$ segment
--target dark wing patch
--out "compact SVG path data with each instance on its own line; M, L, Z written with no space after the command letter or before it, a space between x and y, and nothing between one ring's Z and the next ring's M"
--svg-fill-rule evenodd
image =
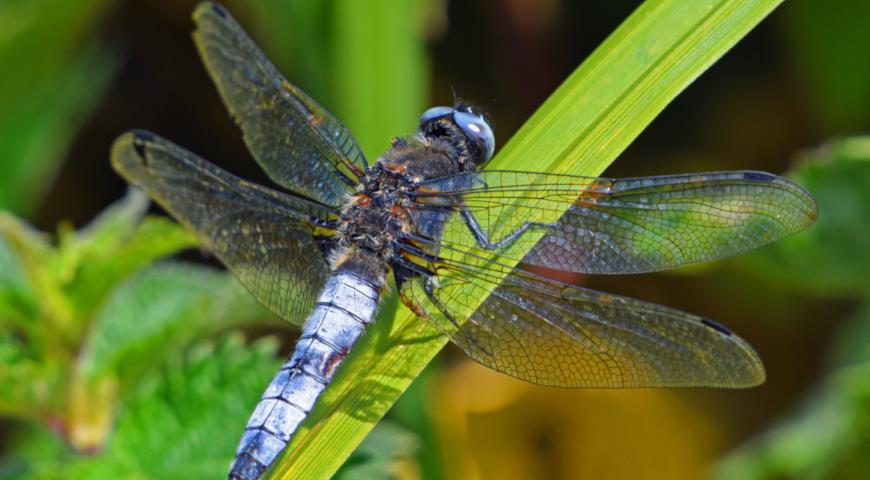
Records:
M325 281L327 266L317 240L329 241L314 235L330 231L324 227L336 218L334 211L319 204L280 193L251 183L232 175L195 155L149 132L135 131L123 135L116 140L112 149L112 166L130 183L144 190L159 204L183 224L194 232L205 247L213 252L261 303L290 322L301 323L313 305L315 296Z

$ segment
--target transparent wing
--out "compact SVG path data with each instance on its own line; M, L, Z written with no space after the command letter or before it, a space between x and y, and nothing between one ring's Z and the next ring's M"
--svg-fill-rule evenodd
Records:
M507 267L492 263L468 264L439 260L428 265L435 276L419 275L403 283L400 291L404 302L431 320L474 360L496 370L526 381L547 386L612 388L700 386L737 388L753 386L763 382L765 377L763 365L751 346L730 331L710 320L658 305L561 283L521 270L512 270L478 308L472 312L477 299L486 294L488 288L499 283L496 279Z
M284 78L240 26L222 6L206 2L197 7L193 16L197 28L193 36L201 56L227 107L242 130L248 147L258 162L272 180L293 192L309 197L335 207L351 187L355 186L366 167L365 158L352 136L336 118Z
M195 233L204 246L215 254L260 302L282 317L294 323L301 323L313 305L315 297L327 276L327 266L319 242L328 243L329 229L318 225L328 225L335 217L334 212L321 205L258 186L236 177L193 154L149 132L135 131L124 134L115 141L112 151L112 166L130 183L144 190L158 203L184 225Z
M442 245L460 251L481 253L486 249L510 259L512 246L527 253L520 261L533 265L573 272L599 274L651 272L734 255L781 239L804 229L813 223L817 215L816 202L806 191L789 180L763 172L739 171L621 179L594 178L507 171L484 171L465 173L422 183L413 194L416 211L440 212L443 220L448 214L463 213L475 223L452 221L443 227ZM491 243L487 248L471 233L474 229Z

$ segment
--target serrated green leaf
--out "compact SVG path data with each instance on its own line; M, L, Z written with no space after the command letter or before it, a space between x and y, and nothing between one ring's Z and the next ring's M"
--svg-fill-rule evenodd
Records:
M162 374L144 379L144 385L133 394L119 417L116 430L105 450L98 455L74 459L67 463L38 465L34 478L53 478L98 480L119 478L210 479L224 477L245 421L258 399L256 393L245 395L229 395L231 391L256 392L262 390L282 363L275 358L276 342L267 340L244 346L240 336L232 335L213 347L206 344L192 350L182 358L168 363Z
M649 0L639 7L558 89L494 158L489 168L566 173L593 176L600 174L662 110L679 93L777 6L781 0ZM272 478L327 478L332 475L398 397L446 342L433 327L415 317L406 309L401 309L393 322L378 321L355 347L273 470Z
M134 188L129 188L125 196L102 210L90 223L80 230L61 239L60 248L70 250L70 255L79 256L84 252L112 249L128 238L136 227L143 219L150 205L150 200L143 192ZM74 267L79 262L71 262Z
M149 203L142 193L132 192L124 199L110 207L79 233L62 226L57 249L52 246L46 236L6 212L0 212L0 311L3 315L0 347L0 414L54 423L73 448L84 451L100 448L109 432L121 395L169 356L194 341L229 328L271 318L228 273L197 266L169 265L142 270L156 259L196 244L193 235L164 218L144 217ZM138 271L143 275L118 289L120 283Z
M102 376L116 377L124 384L134 382L145 372L164 362L169 355L182 349L193 341L233 327L247 326L276 319L252 298L233 277L221 271L189 264L164 263L142 271L113 291L101 309L96 313L89 337L80 354L79 366L84 379L92 381Z
M57 410L63 401L62 396L65 370L64 366L50 359L43 358L40 352L35 350L28 344L11 334L0 332L0 416L38 419L44 414Z
M36 341L53 337L51 350L62 347L56 343L76 343L91 319L91 315L112 288L131 274L158 259L196 245L194 236L176 224L161 217L142 218L148 206L147 196L133 190L125 198L109 207L85 229L77 233L68 228L60 228L58 248L52 246L47 235L36 230L7 212L0 212L0 235L14 260L9 262L9 275L23 276L18 289L0 290L0 312L8 311L11 315L0 323L17 319L17 328L28 330ZM25 317L15 313L23 311L31 314Z
M64 279L64 291L80 316L85 319L101 302L113 287L144 267L159 259L196 246L198 241L193 236L177 224L161 217L146 217L124 241L113 249L89 251L83 258L73 277Z
M62 237L58 257L57 274L66 292L81 318L89 318L89 314L98 306L109 290L136 271L158 259L198 245L195 237L181 226L162 217L143 217L149 205L147 197L140 191L131 188L126 197L108 208L86 228L76 233Z
M68 435L72 444L82 451L102 445L111 428L117 406L122 403L129 389L137 385L141 378L165 362L168 357L185 348L194 341L233 327L246 326L276 318L250 296L231 275L210 268L179 264L162 264L142 271L113 291L104 305L97 313L78 356L71 380L67 420Z

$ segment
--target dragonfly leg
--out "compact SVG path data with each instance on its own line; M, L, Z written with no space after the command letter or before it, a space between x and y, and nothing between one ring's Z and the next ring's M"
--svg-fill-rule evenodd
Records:
M468 228L481 248L489 250L495 250L509 247L528 230L536 227L548 229L554 228L557 225L553 223L525 222L515 230L501 239L495 242L491 240L472 212L463 207L461 214Z
M492 353L482 345L478 343L476 339L471 336L464 334L460 324L435 293L436 283L433 279L429 278L423 284L423 289L429 299L440 311L443 315L450 323L455 330L451 332L445 330L434 322L436 326L441 332L449 337L456 335L461 335L467 344L474 345L480 351L488 355L492 355ZM466 318L465 322L475 321L472 318Z
M459 329L460 325L450 313L450 310L446 308L446 307L436 295L435 290L437 286L436 281L430 277L423 282L423 289L429 300L437 308L452 325L457 330Z

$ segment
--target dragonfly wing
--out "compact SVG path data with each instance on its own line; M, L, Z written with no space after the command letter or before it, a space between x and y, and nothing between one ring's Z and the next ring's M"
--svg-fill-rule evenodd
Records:
M469 312L497 281L495 272L508 268L496 264L472 265L447 262L431 267L436 272L437 282L422 275L403 283L401 290L403 300L418 312L428 317L476 362L525 381L548 386L609 388L703 386L737 388L753 386L763 382L765 377L763 365L751 346L732 332L710 320L667 307L562 283L520 270L510 272L475 311Z
M811 226L817 215L817 206L812 196L799 186L784 178L761 172L741 171L620 179L594 178L505 171L482 171L447 177L423 184L416 195L419 209L444 209L444 197L452 196L455 210L464 210L474 218L480 231L494 244L528 225L527 231L510 244L497 250L497 254L533 265L566 271L595 274L636 273L664 270L687 264L728 257L777 241ZM453 221L444 231L444 247L482 254L482 245L469 232L469 225ZM508 246L527 253L523 258L514 258Z
M315 297L326 278L327 267L320 243L329 241L316 235L319 225L332 219L335 213L327 207L252 184L229 173L166 140L148 132L135 131L123 135L116 140L112 150L112 166L132 184L146 191L156 202L197 235L203 246L213 252L261 303L288 321L300 323L313 305Z
M193 17L197 27L193 35L200 54L227 107L242 130L246 144L260 165L273 181L294 192L333 206L338 205L342 199L358 182L366 167L365 158L353 137L335 117L283 77L242 28L222 6L207 2L196 8Z

